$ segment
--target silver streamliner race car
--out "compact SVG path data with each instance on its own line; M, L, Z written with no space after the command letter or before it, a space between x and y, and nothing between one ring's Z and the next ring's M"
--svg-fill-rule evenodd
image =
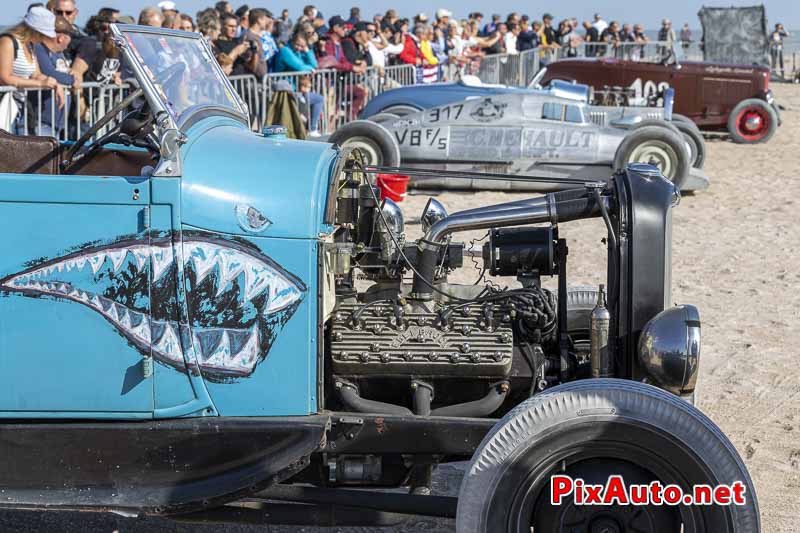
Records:
M608 107L588 106L589 87L559 81L546 89L469 98L403 115L385 112L344 125L327 139L342 146L356 146L366 153L372 164L388 167L400 165L433 169L464 171L487 171L512 175L557 178L608 179L609 169L620 170L630 163L647 163L657 166L665 176L686 191L707 189L708 181L702 170L704 148L702 137L684 123L671 123L671 94L667 96L664 108ZM443 177L414 178L412 185L417 188L486 188L527 189L528 183L518 180L483 182Z

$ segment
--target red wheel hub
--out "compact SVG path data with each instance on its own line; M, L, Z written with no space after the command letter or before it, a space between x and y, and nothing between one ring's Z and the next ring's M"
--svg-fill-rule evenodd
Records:
M770 118L767 111L759 107L749 107L742 110L738 115L736 121L737 129L740 136L745 139L751 141L757 141L765 136L769 130L770 126Z

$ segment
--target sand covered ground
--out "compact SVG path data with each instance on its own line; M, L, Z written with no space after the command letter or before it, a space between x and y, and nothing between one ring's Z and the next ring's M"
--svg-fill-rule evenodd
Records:
M784 125L767 145L738 146L726 139L708 139L707 173L712 177L710 190L683 198L674 215L673 290L675 303L692 303L699 308L703 325L699 407L721 427L743 456L755 483L762 515L762 530L770 533L798 531L800 517L800 291L800 86L772 86L778 102L788 108L782 114ZM112 516L63 513L0 512L0 531L118 532L258 532L362 531L366 529L338 529L181 525L158 519L126 519ZM565 226L562 230L570 245L569 283L601 283L604 275L605 247L600 241L603 229L596 220ZM446 193L438 197L451 211L512 200L522 196L496 193L460 194ZM406 524L401 531L454 532L452 522L421 519ZM458 489L459 470L449 467L436 478L439 492L455 494ZM425 197L410 197L403 205L408 218L419 216ZM474 271L466 271L465 278L474 279Z

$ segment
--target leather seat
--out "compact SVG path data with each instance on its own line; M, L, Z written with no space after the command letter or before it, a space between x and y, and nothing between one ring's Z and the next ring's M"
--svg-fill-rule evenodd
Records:
M52 137L36 136L19 136L0 130L0 173L35 174L59 174L59 162L60 146L58 140Z

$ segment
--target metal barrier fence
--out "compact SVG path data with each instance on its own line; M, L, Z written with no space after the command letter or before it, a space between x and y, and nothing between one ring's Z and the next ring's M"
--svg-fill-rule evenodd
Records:
M628 42L615 44L581 42L576 45L550 49L534 49L514 54L499 54L486 56L464 63L450 65L444 69L444 79L453 80L466 75L475 75L484 83L527 87L541 67L558 60L575 57L616 58L633 61L652 62L660 62L670 58L673 48L669 43L663 42L634 43ZM674 47L678 61L703 61L703 51L700 43L687 43L675 42ZM791 78L800 74L800 51L790 51L786 48L783 54L786 78ZM776 72L775 64L772 71Z
M256 77L252 75L229 76L229 79L234 89L247 106L250 116L251 123L260 116L261 102L261 87Z
M330 70L318 70L311 73L293 72L269 74L260 80L251 75L230 77L231 83L248 107L253 129L259 129L267 123L270 104L276 91L287 90L294 93L308 130L330 133L343 124L355 119L368 100L387 89L420 83L419 69L412 65L397 65L381 69L370 67L363 74ZM50 89L33 89L19 90L12 87L0 87L0 102L9 97L16 102L18 120L9 123L7 112L12 106L0 106L0 128L31 135L55 136L62 140L75 140L126 95L130 85L102 85L95 83L84 83L79 91L64 86L65 99L62 108L54 104L54 91ZM455 81L466 75L477 76L483 83L527 87L542 67L551 62L568 57L615 57L627 60L657 62L668 58L672 48L666 43L653 42L649 43L622 43L615 45L604 43L580 43L555 49L534 49L515 54L497 54L444 65L439 69L439 81ZM702 60L702 50L699 43L678 43L674 45L679 60ZM788 77L797 75L800 52L784 50L784 60Z
M3 129L14 130L21 134L58 137L62 141L78 139L84 132L125 97L129 85L102 85L92 82L83 84L80 91L75 91L68 87L63 87L64 101L59 107L54 89L31 89L19 90L13 87L4 86L0 87L0 99L12 98L16 107L16 116L14 120L7 116L2 117L2 121L10 123L2 125ZM10 113L12 109L9 102L9 107L3 107L6 113Z
M230 78L234 88L248 107L252 127L257 130L266 123L270 102L276 90L287 89L296 94L300 109L310 127L313 110L320 112L319 132L329 133L342 124L354 119L369 99L387 89L415 83L416 77L415 68L409 64L382 69L370 68L363 74L337 72L333 70L322 70L312 73L284 73L270 74L260 81L253 75L235 76ZM64 100L62 106L58 106L54 89L20 89L0 85L0 101L7 97L11 100L1 107L6 116L0 115L0 128L19 134L56 137L63 141L76 140L127 95L130 85L101 85L97 83L84 83L79 91L63 86ZM284 80L285 86L277 85Z
M269 105L275 92L279 90L291 90L296 96L308 129L315 129L321 133L329 133L345 123L356 119L360 111L370 99L386 90L400 86L411 85L416 82L416 68L411 65L399 65L382 68L369 67L364 74L331 70L318 70L312 74L300 72L274 73L265 76L261 84L262 94L259 111L256 115L260 125L266 124L268 116ZM311 128L313 116L320 112L319 128Z

